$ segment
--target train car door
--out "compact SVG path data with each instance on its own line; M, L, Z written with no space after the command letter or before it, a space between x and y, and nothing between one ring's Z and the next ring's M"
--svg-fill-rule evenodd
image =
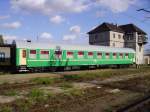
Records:
M20 52L20 65L26 65L26 49L21 49Z

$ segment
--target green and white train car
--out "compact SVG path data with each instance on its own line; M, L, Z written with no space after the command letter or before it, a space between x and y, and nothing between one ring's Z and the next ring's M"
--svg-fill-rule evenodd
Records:
M81 45L72 45L56 44L50 43L22 42L18 42L20 41L16 42L16 62L15 67L16 65L17 70L23 70L50 69L58 68L73 67L77 67L86 66L86 67L90 66L94 66L98 67L104 65L131 65L135 63L135 52L133 49L127 48L116 48L101 46Z

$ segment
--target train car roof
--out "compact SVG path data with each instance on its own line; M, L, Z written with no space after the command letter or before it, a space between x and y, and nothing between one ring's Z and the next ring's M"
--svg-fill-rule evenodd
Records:
M63 50L72 50L87 51L98 51L111 52L115 52L130 53L128 52L132 53L136 53L135 52L133 49L129 48L117 48L105 46L101 46L87 45L69 45L57 43L51 43L43 42L45 43L39 42L32 42L20 41L16 41L16 48L20 48L35 49L57 49L58 47Z

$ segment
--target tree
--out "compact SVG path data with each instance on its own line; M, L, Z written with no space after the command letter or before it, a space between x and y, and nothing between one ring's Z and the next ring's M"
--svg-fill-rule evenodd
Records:
M3 45L4 44L4 40L2 35L0 35L0 45Z

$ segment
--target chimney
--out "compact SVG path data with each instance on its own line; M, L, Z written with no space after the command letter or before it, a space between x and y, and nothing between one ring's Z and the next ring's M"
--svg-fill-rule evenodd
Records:
M31 43L31 40L27 40L27 42Z

